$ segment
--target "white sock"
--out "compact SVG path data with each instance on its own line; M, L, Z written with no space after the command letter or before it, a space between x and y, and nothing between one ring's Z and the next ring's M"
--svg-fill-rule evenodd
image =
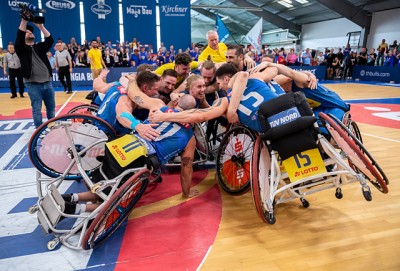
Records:
M72 201L74 202L78 202L79 201L79 197L78 194L74 193L72 195Z
M77 204L76 207L75 214L79 214L85 212L86 210L86 204Z

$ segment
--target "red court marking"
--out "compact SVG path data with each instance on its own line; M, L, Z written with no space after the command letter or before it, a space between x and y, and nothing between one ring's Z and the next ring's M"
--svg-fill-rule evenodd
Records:
M0 120L12 120L27 119L31 119L32 117L32 110L31 108L28 108L24 109L16 110L13 115L4 115L0 114ZM59 114L60 115L66 114L69 110L78 105L83 104L79 102L69 102L63 109ZM42 110L43 117L46 117L46 113L45 108L43 105ZM61 105L57 105L55 111L56 113L63 106Z
M180 174L178 169L175 173L162 173L162 177L163 179L162 183L156 183L150 184L145 193L136 206L141 206L153 203L182 193L180 181ZM193 186L201 182L208 174L208 170L197 170L193 172L192 181L192 186Z
M125 232L116 266L114 271L135 270L196 270L205 256L209 248L214 242L219 226L222 214L222 201L220 192L216 184L210 190L199 196L174 207L141 218L130 220L127 225Z
M388 104L364 103L362 104L351 104L351 113L352 119L358 122L363 123L391 128L395 128L400 129L400 122L395 120L373 115L373 113L392 112L400 112L400 105L394 104ZM378 107L390 109L390 111L375 111L364 108L366 107Z

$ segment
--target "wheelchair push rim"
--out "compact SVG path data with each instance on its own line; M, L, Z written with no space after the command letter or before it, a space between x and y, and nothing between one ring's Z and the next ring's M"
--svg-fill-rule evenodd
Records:
M361 172L369 182L381 192L386 194L388 191L388 186L387 188L388 181L386 176L382 170L377 163L363 145L349 129L347 129L343 123L333 116L329 116L320 111L319 116L324 120L325 124L329 124L348 145L357 156L355 159L354 156L352 161L352 153L346 153L350 164L357 172ZM354 162L357 158L361 160L365 167L365 169L358 168ZM372 175L376 180L371 180L368 175ZM342 144L344 143L336 142L338 144ZM366 169L370 172L365 172ZM331 133L333 132L328 129Z
M128 217L135 205L140 199L146 190L148 183L148 178L150 171L147 169L142 169L129 178L111 197L89 226L83 238L82 245L83 250L94 249L101 245L104 241L114 233Z
M269 195L269 184L271 164L271 160L269 152L265 145L261 140L261 136L257 136L257 138L254 144L252 157L251 164L251 189L254 206L258 215L264 223L275 224L275 218L273 213L273 209L269 210L266 204L267 199Z
M82 153L80 158L85 172L89 174L100 166L101 162L97 161L98 156L104 155L104 147L105 141L116 138L115 132L111 126L100 118L94 116L83 114L67 114L50 119L35 130L28 144L28 154L31 161L38 171L50 177L57 177L64 175L66 180L77 180L81 179L81 175L76 167L76 162L70 171L65 172L74 159L73 154L73 148L79 152L88 147L86 151ZM71 122L70 130L74 146L70 145L69 137L65 128L61 122Z
M241 125L239 125L231 128L224 136L219 147L218 151L216 165L217 163L217 171L218 181L222 189L232 196L241 195L249 191L250 187L251 176L250 167L251 157L255 136L251 130Z

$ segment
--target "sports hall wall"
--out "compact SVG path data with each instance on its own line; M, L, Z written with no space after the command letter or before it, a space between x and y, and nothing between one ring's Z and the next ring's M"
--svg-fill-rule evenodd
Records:
M347 19L343 18L316 23L302 25L302 35L301 48L311 48L315 49L334 48L344 47L347 43L348 38L346 33L351 32L359 31L363 32L361 27ZM400 9L395 9L373 13L372 18L370 32L367 38L367 49L376 48L383 38L386 39L386 42L391 44L395 40L400 41L400 35L399 27L400 23Z

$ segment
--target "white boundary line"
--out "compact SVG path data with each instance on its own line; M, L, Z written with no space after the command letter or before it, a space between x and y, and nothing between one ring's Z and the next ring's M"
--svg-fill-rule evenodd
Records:
M78 91L74 91L71 95L65 102L61 107L56 113L55 116L59 116L58 115L66 106L73 97L77 92Z
M212 248L212 245L211 245L208 250L206 254L200 264L196 270L197 271L199 271L207 258Z
M383 137L373 135L365 133L360 133L363 135L369 136L371 137L378 138L384 140L390 141L398 143L400 143L400 140L396 140Z

